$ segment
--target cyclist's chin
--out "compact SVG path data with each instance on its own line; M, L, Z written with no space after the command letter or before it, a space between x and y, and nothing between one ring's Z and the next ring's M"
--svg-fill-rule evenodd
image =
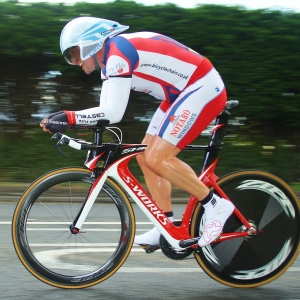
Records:
M82 69L86 74L90 74L93 70L94 72L94 69L86 68L83 66L82 65Z

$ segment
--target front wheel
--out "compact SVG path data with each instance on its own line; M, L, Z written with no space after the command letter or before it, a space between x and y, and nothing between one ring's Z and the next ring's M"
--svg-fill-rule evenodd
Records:
M203 248L194 257L205 272L211 277L221 283L229 286L242 288L255 287L268 283L282 275L295 260L299 252L300 231L299 214L299 201L296 195L286 183L279 178L269 173L258 171L241 171L224 176L217 183L247 220L256 228L257 234L246 238L234 238L226 241L214 243ZM205 216L204 210L199 203L193 215L191 225L191 234L196 237L202 233ZM246 229L234 213L227 221L222 232L246 231Z
M135 228L134 212L127 197L117 184L108 178L98 196L79 233L73 235L69 227L80 210L93 182L90 170L75 167L56 170L45 175L34 182L23 194L16 207L12 222L12 233L13 243L18 256L25 267L37 278L50 285L61 288L85 288L100 283L115 273L124 262L130 252L134 238Z

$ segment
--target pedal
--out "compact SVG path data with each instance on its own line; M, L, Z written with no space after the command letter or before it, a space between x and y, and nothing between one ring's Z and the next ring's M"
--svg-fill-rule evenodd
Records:
M155 245L141 244L140 247L144 249L147 254L148 252L148 254L153 252L159 249L160 249L160 245L159 244Z

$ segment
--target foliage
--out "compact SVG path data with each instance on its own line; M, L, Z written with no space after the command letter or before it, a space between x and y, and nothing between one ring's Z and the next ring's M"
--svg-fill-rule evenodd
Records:
M240 104L234 111L234 115L245 117L244 125L235 130L235 138L224 152L224 166L220 165L220 173L236 168L257 166L284 176L289 181L298 179L299 142L300 110L299 63L298 57L300 24L300 14L290 11L262 10L247 10L241 6L231 7L215 5L200 5L192 9L184 9L171 4L144 6L133 1L117 1L101 4L78 3L72 6L61 4L54 5L45 3L27 4L12 1L0 2L0 60L2 68L0 74L0 120L2 128L0 134L3 141L9 141L11 127L16 131L15 140L17 147L7 143L1 144L0 152L4 158L1 165L8 171L0 176L20 179L21 173L13 166L18 160L25 169L29 168L39 156L42 167L38 170L49 170L58 163L48 151L49 141L44 139L41 134L36 133L33 139L24 137L36 120L31 117L43 110L53 111L63 109L81 109L95 105L98 100L98 92L93 92L93 88L100 86L99 74L95 73L87 77L80 69L69 66L60 55L59 38L61 30L68 20L81 15L91 15L119 21L130 26L129 32L142 31L156 31L167 35L187 45L211 60L224 79L227 89L229 98L240 99ZM129 108L122 123L124 129L126 142L139 142L148 123L140 121L138 126L132 121L152 113L157 103L145 96L132 92ZM58 70L63 76L45 80L40 75L47 70ZM34 140L38 143L39 150L43 149L45 156L41 157L31 145ZM271 145L276 149L266 156L262 146ZM1 120L1 113L2 113L14 122ZM248 156L249 151L256 155ZM27 153L22 155L21 148ZM32 178L27 174L24 179ZM52 88L43 88L46 84ZM235 146L244 144L249 146Z

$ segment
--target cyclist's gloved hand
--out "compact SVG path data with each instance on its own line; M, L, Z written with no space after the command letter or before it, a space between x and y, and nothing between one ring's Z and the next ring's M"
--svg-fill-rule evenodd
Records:
M70 125L68 122L68 118L66 112L61 111L61 112L51 114L49 117L43 120L44 127L52 133L56 133L58 132L62 133L66 131L69 127Z
M42 120L40 122L41 127L44 127L47 122L48 124L49 119L50 119L59 114L63 113L63 111L58 111L60 112L55 112L51 114L47 117L46 117Z

